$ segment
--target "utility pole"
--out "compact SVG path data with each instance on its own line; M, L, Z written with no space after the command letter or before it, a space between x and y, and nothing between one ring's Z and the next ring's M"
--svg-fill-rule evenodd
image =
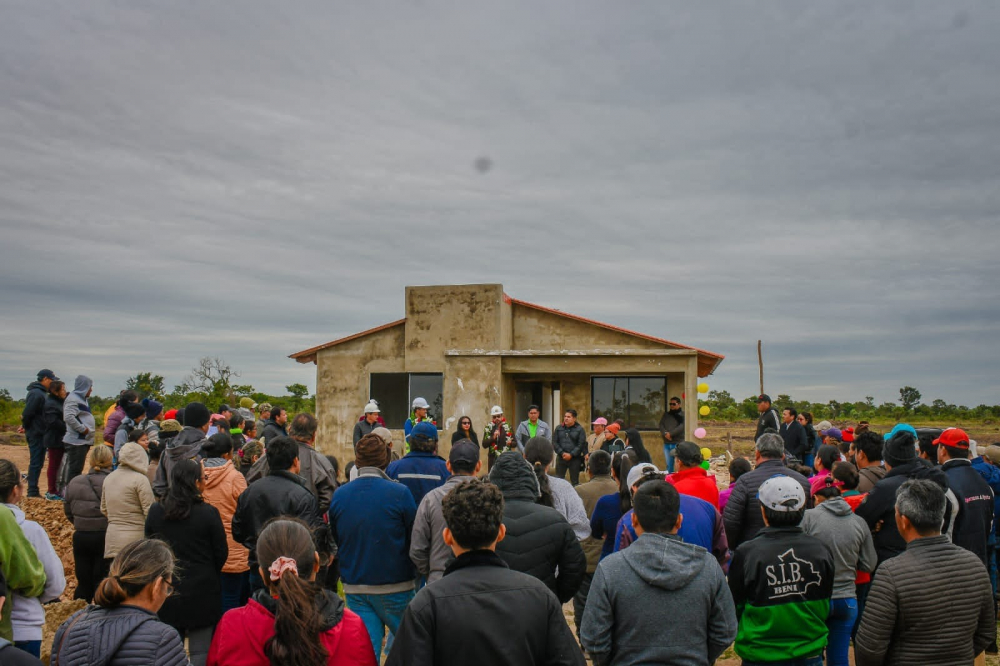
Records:
M757 348L759 368L760 395L764 394L764 376L763 371L762 348L762 343L759 339L757 343Z

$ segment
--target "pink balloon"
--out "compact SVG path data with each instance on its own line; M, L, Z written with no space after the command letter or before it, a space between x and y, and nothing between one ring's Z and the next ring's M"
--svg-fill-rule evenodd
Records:
M706 434L707 434L705 428L700 427L696 429L695 429L694 433L693 433L696 438L701 439L705 438Z

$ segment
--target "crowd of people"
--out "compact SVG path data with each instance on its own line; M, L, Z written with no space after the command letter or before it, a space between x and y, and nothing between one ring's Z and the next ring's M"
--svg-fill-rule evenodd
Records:
M61 625L51 645L51 664L170 665L276 664L299 666L330 664L584 664L586 654L594 664L712 664L731 644L745 665L846 666L853 642L855 664L971 664L996 646L996 515L1000 507L1000 446L980 447L959 428L929 431L898 424L883 436L865 423L842 429L787 408L780 417L763 394L752 460L738 456L729 463L730 485L721 490L700 446L685 440L681 400L672 397L659 427L667 470L656 468L637 428L595 417L589 436L572 409L554 429L540 419L537 405L512 429L497 405L480 437L469 416L460 417L446 458L439 455L439 429L422 397L414 401L402 442L395 442L372 399L353 430L353 459L346 465L316 450L316 417L250 401L214 411L197 401L175 410L126 390L105 417L101 439L87 401L93 382L77 376L72 392L48 369L31 386L22 422L31 454L25 478L13 461L0 461L0 663L39 664L45 603L61 597L66 575L46 533L18 508L22 495L41 497L38 483L49 453L48 500L61 501L74 530L75 597L90 604ZM574 609L572 630L561 608L571 601Z

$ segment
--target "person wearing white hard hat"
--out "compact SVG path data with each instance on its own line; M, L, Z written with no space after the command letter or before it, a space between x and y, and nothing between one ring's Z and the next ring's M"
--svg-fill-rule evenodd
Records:
M411 416L404 424L404 434L407 439L409 437L414 426L418 423L425 421L429 421L434 422L428 416L429 403L422 397L418 397L413 400Z
M516 443L511 429L504 416L502 408L498 405L494 405L491 410L491 422L487 424L482 442L483 448L488 449L488 470L492 468L498 456L505 451L516 448Z
M370 434L374 429L380 427L380 409L376 401L372 399L365 407L364 412L364 416L355 426L353 432L353 444L356 445L359 440L366 435Z

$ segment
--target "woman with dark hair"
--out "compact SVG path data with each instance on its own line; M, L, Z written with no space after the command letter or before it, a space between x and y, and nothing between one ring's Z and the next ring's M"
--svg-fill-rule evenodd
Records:
M349 665L376 666L375 656L368 633L360 617L347 608L334 591L324 589L315 582L320 563L311 534L304 522L290 518L278 518L267 522L258 537L256 549L265 588L257 591L245 606L228 611L222 618L211 644L207 662L211 666L236 663L248 666L345 666Z
M815 458L814 465L817 474L809 478L809 480L813 493L827 485L825 477L829 476L835 463L841 460L841 456L839 448L833 445L822 445Z
M626 446L635 450L637 457L639 463L651 463L651 457L645 447L641 436L637 428L629 428L625 431L626 437Z
M597 502L590 522L592 538L604 539L601 552L601 559L614 552L615 529L622 515L631 508L631 495L626 485L629 470L638 462L634 450L617 451L613 456L611 469L612 478L619 484L619 492L603 496Z
M183 642L175 630L158 619L156 615L172 591L174 578L174 558L168 545L158 540L140 540L125 546L111 564L110 575L102 581L94 597L95 604L76 613L60 626L53 640L51 666L72 666L76 664L110 664L114 666L181 666L188 663Z
M730 479L728 487L719 492L719 511L722 512L732 492L735 483L739 477L753 469L753 467L749 460L743 457L736 457L730 462L729 469Z
M145 526L146 536L160 538L172 548L183 576L175 583L176 593L165 602L159 612L160 618L177 630L181 637L188 640L191 662L195 666L204 666L215 626L222 615L222 594L220 573L227 560L228 550L225 531L218 510L204 501L202 495L205 485L202 465L194 460L181 460L174 463L166 496L150 509Z
M50 383L42 413L45 430L43 436L43 441L47 454L47 477L48 489L44 497L49 500L61 500L62 489L58 488L58 475L65 448L63 441L66 431L66 426L63 416L63 409L65 400L68 394L64 381L55 380Z
M554 448L550 440L543 437L535 437L528 440L524 449L524 457L533 467L538 480L541 495L536 503L554 508L562 514L573 529L577 539L581 541L590 536L591 530L585 507L581 498L571 484L564 479L550 476L548 472L555 457Z
M479 438L472 424L470 416L463 416L459 418L456 431L452 435L451 443L454 444L459 440L468 439L479 445Z

